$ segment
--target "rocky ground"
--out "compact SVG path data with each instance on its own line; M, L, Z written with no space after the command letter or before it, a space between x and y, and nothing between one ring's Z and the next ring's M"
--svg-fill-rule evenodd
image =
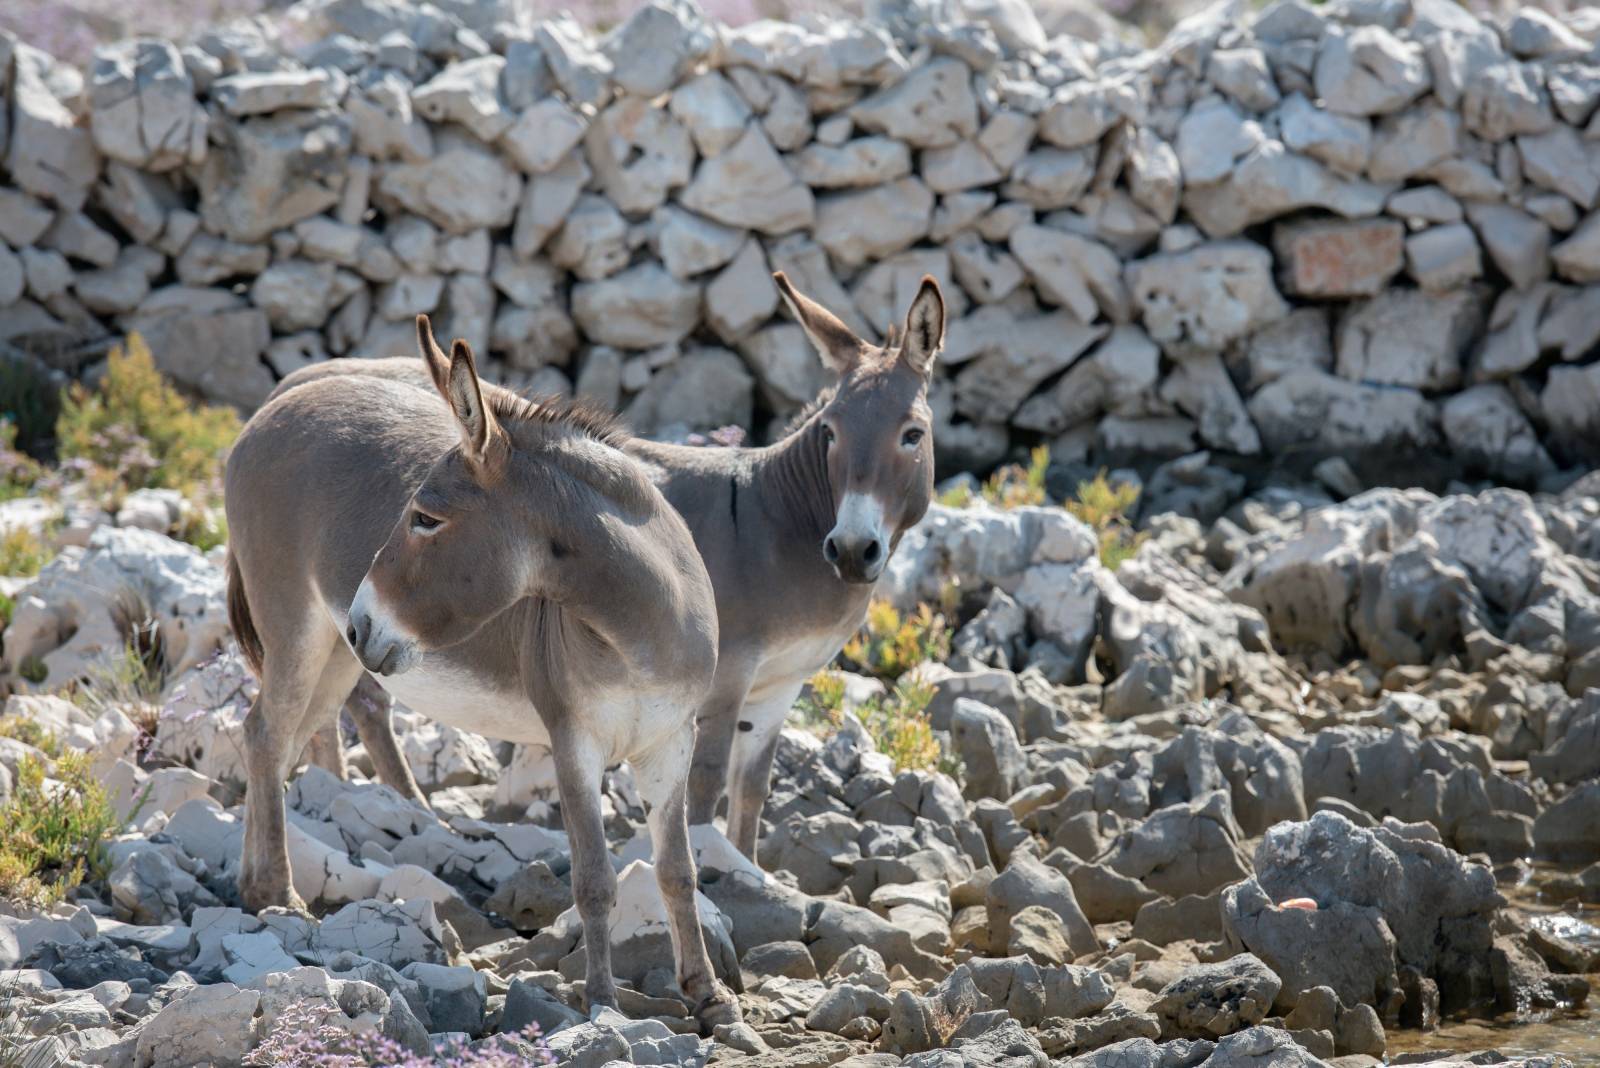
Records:
M1494 489L1440 498L1419 490L1373 490L1339 502L1311 489L1274 489L1243 498L1224 472L1192 464L1152 479L1144 544L1115 572L1100 564L1093 532L1058 507L938 507L901 545L881 591L897 605L942 604L956 630L947 659L908 674L933 689L926 712L956 773L896 768L855 715L884 684L847 674L838 724L791 728L781 744L758 866L738 857L714 828L697 828L702 918L718 971L740 991L746 1024L700 1038L677 997L639 800L625 766L608 776L605 810L622 886L612 926L623 1013L583 1014L581 932L572 908L559 810L544 756L400 715L407 753L433 811L366 780L363 752L351 748L352 782L307 768L289 786L294 883L318 917L237 908L241 723L252 685L227 642L217 562L166 536L160 494L136 494L117 517L73 513L59 530L68 547L21 591L5 645L15 688L0 722L32 719L82 751L137 826L110 843L105 873L47 912L0 908L0 978L28 1065L305 1064L284 1054L285 1029L309 1019L329 1033L380 1033L418 1052L453 1036L481 1052L536 1023L563 1065L748 1063L776 1068L983 1068L1375 1065L1454 1016L1534 1018L1582 1006L1600 964L1600 935L1581 918L1600 892L1600 620L1600 512L1589 477L1558 498ZM173 678L144 738L139 707L76 704L44 693L119 647L114 591L133 588L157 619ZM6 791L30 746L0 737L0 791ZM28 500L0 505L0 522L36 524L51 506ZM1499 1063L1492 1054L1409 1054L1409 1062ZM1540 860L1541 908L1519 892ZM15 676L21 660L48 668L37 687ZM1555 1051L1517 1064L1569 1064Z

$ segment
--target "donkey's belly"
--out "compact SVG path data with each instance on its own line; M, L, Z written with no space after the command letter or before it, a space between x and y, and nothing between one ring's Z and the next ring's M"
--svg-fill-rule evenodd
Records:
M542 719L524 693L495 687L461 669L430 654L413 669L402 674L383 677L378 680L381 686L409 708L436 721L495 739L515 742L549 744L549 734Z

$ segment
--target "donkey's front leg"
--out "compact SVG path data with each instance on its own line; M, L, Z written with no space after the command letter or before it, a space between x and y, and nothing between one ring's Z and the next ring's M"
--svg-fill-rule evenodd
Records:
M635 765L639 790L649 806L648 817L655 871L669 921L680 989L692 1004L703 1033L709 1034L719 1025L739 1022L742 1018L735 995L715 977L696 906L697 872L689 840L684 795L692 748L692 730L685 729L682 736Z
M734 846L752 861L756 860L762 810L769 790L771 769L783 725L802 684L783 684L750 700L739 713L729 764L727 836Z
M408 799L426 808L431 807L419 787L398 743L393 727L393 699L369 674L363 674L344 704L344 710L350 714L359 738L372 762L379 780L395 789Z
M593 739L580 729L569 728L552 734L552 746L565 829L570 841L574 900L583 924L587 959L585 993L591 1016L601 1007L617 1007L617 996L611 961L609 923L617 892L617 881L605 836L601 803L601 784L605 761Z

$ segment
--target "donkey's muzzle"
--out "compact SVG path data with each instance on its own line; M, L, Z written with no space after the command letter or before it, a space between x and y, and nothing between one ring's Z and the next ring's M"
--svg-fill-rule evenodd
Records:
M883 569L888 554L881 539L875 536L856 536L836 532L828 534L823 543L823 556L834 568L839 578L848 583L870 583L876 581Z
M344 636L365 669L377 675L390 675L396 673L404 659L403 643L381 636L375 639L370 617L357 610L353 610Z

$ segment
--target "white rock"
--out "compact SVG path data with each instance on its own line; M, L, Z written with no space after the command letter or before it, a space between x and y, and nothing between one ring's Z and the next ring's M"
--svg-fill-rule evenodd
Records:
M1101 313L1114 322L1125 322L1130 315L1128 293L1123 283L1120 262L1109 249L1089 239L1047 226L1025 225L1015 229L1010 236L1010 250L1029 275L1039 293L1046 301L1066 308L1084 322L1091 322Z
M911 170L910 150L904 143L886 137L873 136L853 139L837 147L813 142L794 157L795 169L801 180L814 188L839 188L876 185L906 176Z
M680 193L679 201L686 207L726 225L758 230L763 233L779 234L811 225L816 210L810 190L798 180L778 155L761 127L752 123L734 144L715 157L701 161L690 184Z
M849 268L892 255L909 247L927 234L930 225L934 196L918 178L905 178L895 182L856 192L836 193L823 197L817 204L815 238L837 263Z
M6 165L10 178L21 190L50 201L71 212L83 208L99 171L99 159L89 131L79 124L75 115L52 94L48 82L52 60L44 53L30 47L18 45L12 62L11 105L11 125Z
M695 155L688 131L672 117L668 109L644 98L622 97L599 114L585 136L585 150L601 190L623 212L644 215L662 204L669 192L689 182Z
M243 117L268 114L287 109L310 109L330 107L336 103L344 88L343 76L325 69L256 72L248 71L230 75L214 82L210 88L210 95L230 116Z
M501 136L501 146L520 169L529 174L543 174L553 169L584 136L589 126L587 117L552 95L527 108Z
M433 903L420 898L400 903L371 900L353 902L323 920L314 937L316 947L320 952L331 953L347 950L398 969L415 961L436 964L449 964L449 955Z
M1151 337L1158 342L1215 350L1287 315L1290 310L1273 285L1271 254L1264 248L1242 240L1207 243L1178 253L1160 253L1127 265L1127 278L1132 301Z
M958 60L941 57L911 71L895 84L868 97L850 110L851 118L863 129L882 133L920 148L936 148L950 145L978 133L978 110L968 68Z
M1482 276L1482 259L1480 249L1472 229L1464 223L1458 222L1450 225L1432 227L1408 237L1405 244L1407 271L1422 289L1434 292L1448 292Z
M487 55L448 64L431 80L413 90L411 96L413 107L417 113L433 123L453 122L467 129L480 141L491 143L509 130L516 119L507 108L500 87L506 61L503 56Z
M1320 371L1308 369L1291 371L1251 395L1246 405L1267 450L1276 451L1308 445L1325 452L1422 449L1438 440L1437 413L1432 404L1414 389L1361 385Z
M1600 214L1590 214L1569 237L1551 250L1551 259L1559 273L1564 277L1578 283L1589 284L1600 282Z
M148 531L107 527L94 532L87 550L68 549L44 567L39 576L17 595L15 613L7 634L8 659L14 664L31 657L42 658L50 685L84 677L97 664L103 664L126 653L127 637L120 619L130 594L138 597L157 624L168 665L174 674L182 673L220 649L227 633L224 583L220 570L188 545Z
M1329 109L1347 115L1372 115L1399 110L1426 91L1432 82L1429 68L1418 46L1399 39L1380 26L1366 24L1344 32L1332 32L1321 43L1315 70L1316 91Z
M1451 390L1459 386L1465 353L1478 337L1484 324L1484 294L1469 289L1437 294L1396 289L1353 306L1341 319L1337 331L1336 369L1340 375L1351 380L1386 385L1408 386L1431 391Z
M1507 388L1499 383L1478 385L1447 398L1441 406L1441 424L1444 436L1454 454L1478 466L1495 478L1517 481L1530 480L1555 470L1555 464L1540 442L1536 431Z
M573 287L572 314L588 338L623 349L646 349L681 341L693 330L699 319L700 289L695 285L675 279L655 263L643 263L603 280L581 282Z
M686 279L727 264L745 244L746 236L743 231L726 227L694 214L668 205L659 209L652 221L656 229L652 239L665 267L675 278Z
M522 192L522 179L498 154L473 138L445 129L437 134L435 155L423 163L391 163L380 168L376 191L380 205L385 199L438 225L448 233L465 233L479 228L496 229L512 224Z
M97 48L90 83L90 127L97 149L107 156L143 170L158 172L203 162L207 148L208 116L195 99L194 86L176 46L166 42L144 38Z
M751 117L751 109L730 82L719 72L707 71L674 89L668 105L673 116L688 129L701 156L707 158L715 157L735 143L743 132Z
M254 1018L262 996L257 991L240 989L231 983L192 987L179 993L139 1029L134 1062L137 1068L150 1068L154 1066L211 1064L220 1067L241 1065L254 1037Z

